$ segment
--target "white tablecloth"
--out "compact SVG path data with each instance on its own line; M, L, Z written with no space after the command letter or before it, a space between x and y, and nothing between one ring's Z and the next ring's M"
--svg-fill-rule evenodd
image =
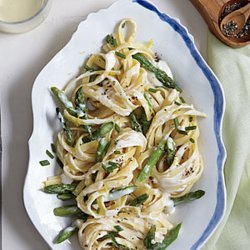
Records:
M2 178L3 201L2 206L3 250L44 250L49 249L32 224L29 219L24 208L22 191L28 163L28 141L32 131L32 121L31 92L33 83L37 75L50 60L68 41L80 22L86 18L89 13L95 12L112 4L116 0L53 0L53 5L50 13L45 22L35 29L27 33L16 35L6 34L0 33L0 96L2 120L3 155ZM196 10L189 1L177 0L152 0L152 3L156 5L160 10L180 19L194 37L197 47L206 58L207 27L202 19Z

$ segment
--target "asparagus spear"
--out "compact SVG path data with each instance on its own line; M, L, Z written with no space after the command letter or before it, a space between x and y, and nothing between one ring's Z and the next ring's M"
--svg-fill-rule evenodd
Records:
M165 236L164 240L160 243L158 243L152 244L152 242L155 238L156 226L154 225L152 226L144 240L144 244L147 249L148 250L164 250L177 239L179 233L180 227L181 229L181 224L178 224L176 227L169 231L169 233Z
M169 88L174 88L179 91L181 92L181 89L174 83L173 79L168 76L164 71L156 67L144 56L140 53L136 53L138 54L133 55L133 58L137 60L141 65L144 68L149 71L154 73L157 79L164 84L164 86L168 87Z
M51 185L44 187L43 191L46 193L55 194L67 194L72 193L75 189L77 185L76 183L71 183L73 184L59 184Z
M79 218L86 219L87 217L87 215L80 210L76 205L68 205L66 206L58 207L53 210L55 216L65 217L70 216L77 216Z
M82 111L84 113L83 118L86 119L88 118L86 111L87 113L87 106L85 98L82 91L82 87L80 87L77 91L75 97L75 103L76 107ZM92 137L92 127L88 125L85 125L83 126L88 133L90 138Z
M140 122L142 129L143 134L146 135L147 132L150 126L151 122L152 121L148 121L146 115L145 111L146 110L142 109L140 120Z
M129 116L130 117L131 125L132 129L133 129L138 132L142 132L142 130L141 126L136 117L133 111Z
M55 87L51 87L51 90L63 107L64 108L68 110L70 114L74 115L75 116L84 116L84 114L82 110L80 109L75 109L72 103L68 98L64 92Z
M149 158L147 163L140 173L138 177L137 178L136 183L142 182L143 181L149 177L153 169L162 155L164 151L164 147L167 141L167 140L165 137L157 146Z
M72 130L69 128L65 120L63 115L61 113L59 109L60 108L56 108L57 116L61 123L66 137L66 142L67 140L68 145L73 146L74 144L74 138Z
M172 166L171 165L173 161L176 153L176 146L174 141L170 136L167 140L166 146L167 150L167 158L168 166Z
M61 231L60 232L56 238L55 241L56 244L58 244L62 242L71 237L74 233L78 231L78 227L76 222L75 220L72 224Z
M55 216L62 216L62 217L66 216L77 215L82 212L76 205L67 205L69 206L64 206L55 208L53 211Z
M196 190L198 191L190 192L181 197L173 198L174 204L175 206L188 202L201 198L205 193L205 191L201 190Z
M144 98L145 98L148 104L149 108L151 111L152 112L154 112L153 107L153 106L149 97L146 91L144 94Z
M58 193L57 198L64 201L66 200L70 200L76 197L72 194L70 193L66 193L64 194L59 194Z
M113 122L110 122L103 124L101 127L94 132L93 131L91 138L90 136L83 138L83 142L85 143L93 140L96 140L103 137L111 131L114 127L114 123Z
M95 140L99 138L103 137L111 131L114 127L114 123L113 122L109 122L104 124L99 128L99 129L94 132L92 136L92 140Z
M164 239L163 242L162 246L159 246L158 250L164 250L173 242L177 239L181 226L181 223L180 223L167 234Z
M149 195L145 193L146 194L143 194L139 196L133 200L128 203L128 205L133 206L138 206L142 204L148 199Z
M99 142L96 155L96 160L97 162L101 162L105 155L108 149L109 145L109 141L105 138L103 138L106 134L110 132L114 127L114 123L113 122L110 122L103 124L101 127L92 134L92 138L84 138L83 141L86 142L90 141L91 140L95 140L101 138L99 141Z
M75 102L76 108L74 107L72 103L68 98L64 92L55 87L52 87L51 90L61 104L62 104L63 108L67 109L71 115L72 114L74 116L84 118L86 119L87 117L86 111L87 107L85 98L82 92L82 87L78 89L76 93ZM89 134L90 137L92 134L92 130L91 126L88 125L84 125L84 127Z
M108 149L110 142L105 138L101 138L98 145L96 155L96 162L101 162L105 155Z
M86 102L85 98L82 92L82 87L80 87L77 91L75 95L75 103L76 107L78 107L84 112L85 112L87 108L86 103Z
M144 245L147 249L151 249L152 245L153 245L152 242L153 240L154 242L155 238L156 226L154 225L152 225L145 238L144 239Z

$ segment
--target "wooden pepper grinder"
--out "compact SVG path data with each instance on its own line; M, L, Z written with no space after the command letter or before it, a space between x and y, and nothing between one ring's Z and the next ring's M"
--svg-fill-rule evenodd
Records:
M248 4L250 0L191 0L192 3L197 9L203 17L204 19L207 23L209 28L214 35L224 43L232 47L241 47L250 44L250 30L248 30L248 32L242 36L226 36L222 31L220 28L220 23L223 18L231 8L233 12L233 7L237 6L238 5L242 7L247 4Z

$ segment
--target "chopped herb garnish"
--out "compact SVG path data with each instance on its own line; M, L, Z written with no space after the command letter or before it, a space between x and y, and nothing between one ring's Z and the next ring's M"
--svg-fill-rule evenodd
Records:
M189 127L185 127L186 132L187 131L194 130L198 127L196 126L187 126Z
M112 232L105 235L101 238L101 240L105 240L106 239L111 238L111 234L116 233L117 235L117 232L113 232L112 230Z
M118 232L120 231L116 230L118 231L112 231L109 233L105 235L100 239L103 240L110 238L113 239L111 240L116 242L115 237L116 236L118 236Z
M51 144L51 149L53 153L56 153L56 147L52 142Z
M179 96L181 97L179 97L182 103L186 103L183 97Z
M107 35L106 38L106 42L111 45L115 47L117 47L118 44L116 39L111 35Z
M118 150L116 150L115 149L114 154L120 154L122 153Z
M117 168L118 168L118 164L114 162L109 161L107 166L106 166L103 164L101 165L105 172L107 173L111 173L112 172Z
M115 130L119 133L121 129L120 127L116 122L115 124L114 127L115 125Z
M178 129L179 123L178 118L174 118L174 124L176 129Z
M179 102L175 101L174 103L179 106L181 105Z
M114 226L114 227L117 231L118 232L123 231L123 229L118 225Z
M120 52L116 51L115 54L119 57L120 57L124 59L126 59L126 55Z
M54 159L54 155L48 150L46 150L46 154L52 159Z
M157 89L151 88L149 88L148 91L154 93L158 92L157 91Z
M193 121L193 117L191 115L189 118L189 122L192 122Z
M139 196L133 200L128 203L128 205L133 206L138 206L142 204L148 199L149 195L145 193L146 194L143 194Z
M195 143L195 140L192 138L188 139L191 141L189 142Z
M178 133L181 134L187 135L187 132L182 130L177 129Z
M50 165L50 162L47 160L41 160L43 161L39 161L39 162L41 166L45 166Z
M99 214L100 212L100 208L97 208L96 213Z

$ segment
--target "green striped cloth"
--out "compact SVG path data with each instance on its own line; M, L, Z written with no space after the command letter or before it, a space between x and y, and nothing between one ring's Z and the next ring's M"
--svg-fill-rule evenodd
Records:
M224 171L227 193L227 205L225 217L220 225L212 237L201 250L246 250L250 249L250 45L245 47L236 49L228 47L222 43L210 33L208 35L208 63L219 79L223 87L226 101L226 106L223 129L223 137L227 152L227 158Z

